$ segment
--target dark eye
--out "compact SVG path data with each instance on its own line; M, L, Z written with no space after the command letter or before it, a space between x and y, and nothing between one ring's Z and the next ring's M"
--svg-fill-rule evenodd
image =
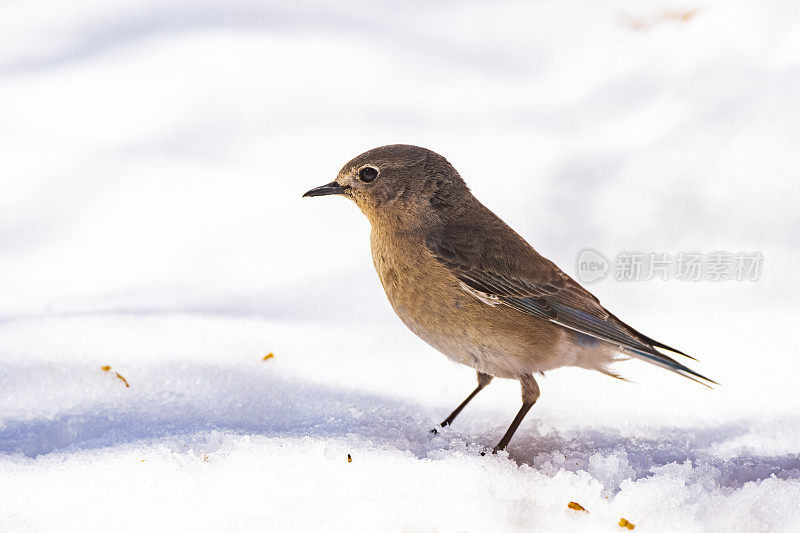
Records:
M373 167L367 166L360 169L358 173L359 179L364 182L372 182L378 175L379 171Z

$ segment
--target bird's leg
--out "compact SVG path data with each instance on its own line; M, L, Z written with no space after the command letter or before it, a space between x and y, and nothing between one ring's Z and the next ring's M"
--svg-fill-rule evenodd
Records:
M450 425L457 416L470 401L484 388L492 381L493 377L492 375L477 372L478 385L474 391L440 424L443 427ZM432 432L436 432L435 428Z
M521 375L520 381L522 392L522 406L503 437L494 449L493 453L504 450L513 436L522 421L530 409L537 400L540 394L540 391L537 383L532 375Z

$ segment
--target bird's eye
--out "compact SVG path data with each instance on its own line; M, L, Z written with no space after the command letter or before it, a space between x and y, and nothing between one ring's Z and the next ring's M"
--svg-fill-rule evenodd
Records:
M365 166L359 170L358 175L360 180L368 183L373 181L377 177L379 172L376 168L369 166Z

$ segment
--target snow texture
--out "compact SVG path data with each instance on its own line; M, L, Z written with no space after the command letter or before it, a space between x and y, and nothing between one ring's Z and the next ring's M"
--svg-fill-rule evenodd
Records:
M800 134L800 13L792 2L561 1L523 2L254 2L93 0L79 3L10 1L0 8L0 531L619 531L622 517L642 531L800 531L800 362L797 330ZM447 156L481 199L571 275L579 251L588 247L605 252L760 251L765 258L758 282L602 281L589 286L613 312L647 334L699 357L693 367L724 385L712 391L637 360L615 365L633 384L578 369L558 369L540 380L542 395L504 454L480 455L497 442L520 405L517 382L496 380L474 400L451 428L429 433L476 385L473 371L451 363L403 328L385 301L368 254L368 223L352 204L337 198L300 199L305 190L330 181L349 158L373 146L401 142L426 146ZM578 501L588 514L566 507Z

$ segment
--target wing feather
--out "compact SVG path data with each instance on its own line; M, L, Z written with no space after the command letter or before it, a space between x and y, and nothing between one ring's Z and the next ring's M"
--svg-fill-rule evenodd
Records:
M473 226L461 226L433 234L427 242L429 250L439 263L446 267L464 285L483 294L494 303L500 303L521 312L543 319L614 345L631 355L668 369L691 379L699 378L711 383L715 382L681 364L658 350L660 348L685 355L636 331L605 309L596 297L587 291L550 261L541 256L520 237L503 224L503 231L513 233L511 245L487 232L484 228Z

